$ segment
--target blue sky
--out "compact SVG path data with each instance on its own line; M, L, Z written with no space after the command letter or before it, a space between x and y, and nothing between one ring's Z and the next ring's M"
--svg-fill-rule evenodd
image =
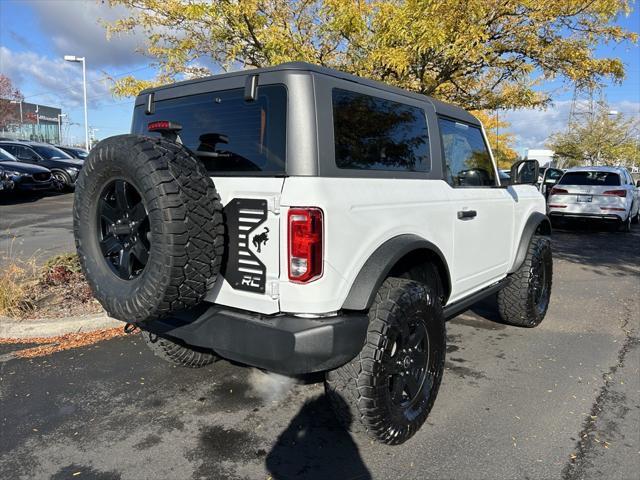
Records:
M105 77L116 78L131 72L139 78L152 78L155 70L149 66L150 59L135 51L144 45L144 38L137 36L126 36L107 40L99 20L113 20L124 13L92 0L0 0L0 71L11 78L20 89L28 102L61 107L71 122L66 129L68 137L73 142L82 143L84 137L81 72L80 64L64 62L61 57L66 54L86 57L88 73L89 125L95 128L97 139L129 131L133 99L113 98L109 90L110 83ZM564 128L568 118L572 93L570 86L555 82L543 87L553 89L553 105L545 110L524 110L501 112L501 117L511 122L511 130L516 136L517 149L522 153L525 148L543 148L548 133ZM628 115L640 115L640 46L626 44L622 45L603 45L597 49L597 56L617 56L626 64L627 77L621 85L607 85L604 92L612 107ZM618 19L618 23L627 29L640 33L640 11L635 11L631 16Z

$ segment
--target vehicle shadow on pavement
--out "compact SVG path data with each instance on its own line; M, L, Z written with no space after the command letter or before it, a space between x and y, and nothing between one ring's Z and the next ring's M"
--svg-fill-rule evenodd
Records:
M336 478L347 479L372 479L371 474L361 458L358 448L348 431L336 421L325 394L306 402L278 438L265 460L267 470L276 480L300 478L315 480Z
M600 222L567 222L554 227L552 238L553 258L581 264L595 274L606 276L616 275L614 276L637 275L640 229L639 225L632 225L631 233L616 232L615 226Z
M53 197L63 195L69 192L44 191L46 192L0 192L0 206L8 206L36 202L46 197Z

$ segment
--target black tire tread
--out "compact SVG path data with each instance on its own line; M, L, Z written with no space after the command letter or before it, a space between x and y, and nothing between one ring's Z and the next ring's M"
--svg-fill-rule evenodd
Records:
M404 310L425 297L436 299L429 286L412 280L391 277L386 279L378 291L369 313L369 327L365 344L359 354L352 360L340 368L327 372L325 376L325 392L337 418L344 427L355 433L366 433L377 441L393 445L403 443L416 433L426 418L435 400L444 367L444 350L438 368L439 373L435 380L429 404L421 421L409 424L400 431L391 431L386 413L380 401L386 385L376 385L379 362L386 347L387 332L390 326L389 320L392 315L405 316ZM440 314L443 336L441 340L443 345L447 341L444 337L444 321L439 300L432 303Z
M529 245L525 260L518 270L511 275L506 286L497 293L497 300L499 313L503 321L511 325L529 328L537 326L545 316L539 315L530 293L530 284L533 273L533 266L541 257L546 249L551 250L550 237L541 235L534 235ZM552 265L549 274L549 289L551 289L552 281Z
M125 321L138 322L161 317L173 311L194 306L202 302L209 288L215 281L220 268L224 249L224 229L221 201L203 164L181 145L163 139L134 135L121 135L104 140L93 149L78 179L74 207L74 227L77 250L87 279L96 297L111 316ZM125 150L131 175L140 180L150 219L154 216L157 220L150 233L158 247L158 258L149 257L154 263L152 273L135 293L125 298L105 294L87 259L86 239L79 233L80 222L90 217L88 209L92 201L85 192L88 179L99 169L110 168L103 165Z
M218 358L213 352L189 347L159 336L149 332L143 331L142 334L146 344L155 355L172 364L189 368L200 368L215 362Z

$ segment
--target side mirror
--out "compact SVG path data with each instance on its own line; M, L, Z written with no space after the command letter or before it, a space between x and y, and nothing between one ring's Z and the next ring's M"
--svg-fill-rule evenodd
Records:
M640 180L637 180L636 183L636 185L639 189L640 187Z
M539 178L539 164L537 160L520 160L513 164L510 171L511 185L524 184L537 185Z

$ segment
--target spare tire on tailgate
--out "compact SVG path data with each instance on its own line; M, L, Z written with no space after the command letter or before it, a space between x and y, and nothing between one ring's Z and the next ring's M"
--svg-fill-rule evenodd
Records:
M120 135L101 141L90 153L77 181L74 205L74 234L82 268L96 298L111 316L129 322L138 322L161 317L173 311L195 306L203 300L208 289L215 281L220 268L224 246L224 229L220 198L204 166L183 146L167 140L136 135Z

